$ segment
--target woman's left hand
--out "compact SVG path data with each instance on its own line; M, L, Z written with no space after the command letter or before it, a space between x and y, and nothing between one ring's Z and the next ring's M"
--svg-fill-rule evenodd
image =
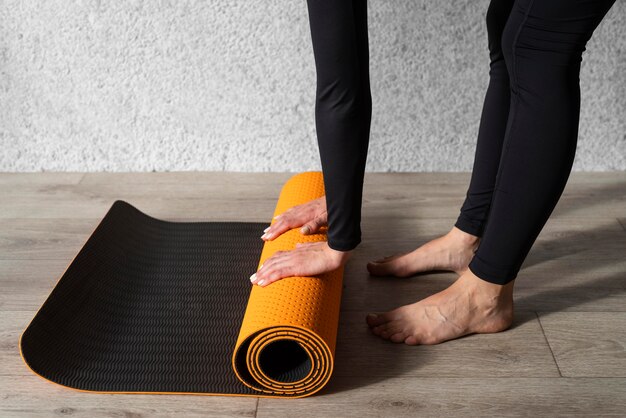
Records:
M252 283L263 287L283 278L295 276L311 276L325 273L336 269L345 264L351 255L351 251L338 251L329 247L326 241L322 242L306 243L297 243L295 249L288 251L277 251L269 258L264 262L257 272L250 277Z

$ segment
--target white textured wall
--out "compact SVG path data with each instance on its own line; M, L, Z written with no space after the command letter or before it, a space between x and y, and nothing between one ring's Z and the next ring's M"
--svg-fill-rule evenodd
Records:
M0 171L70 170L75 171L225 170L244 171L299 171L320 168L314 125L315 72L305 0L171 1L88 0L4 1L0 3ZM484 21L488 0L369 0L371 78L374 107L367 171L470 170L483 95L487 81L488 59ZM618 0L588 46L581 77L583 102L576 170L626 169L626 1Z

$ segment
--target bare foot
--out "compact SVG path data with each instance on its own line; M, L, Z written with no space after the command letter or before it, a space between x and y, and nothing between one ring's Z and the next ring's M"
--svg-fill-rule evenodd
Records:
M430 241L414 250L412 252L390 256L368 263L367 268L371 275L407 277L420 272L435 270L445 270L454 271L460 275L466 270L479 243L479 237L467 233L454 226L447 234Z
M493 333L503 331L510 327L513 319L513 281L503 286L490 283L479 278L468 269L450 287L421 301L381 314L369 314L365 320L374 334L397 343L412 345L423 344L427 345L439 343L473 333Z

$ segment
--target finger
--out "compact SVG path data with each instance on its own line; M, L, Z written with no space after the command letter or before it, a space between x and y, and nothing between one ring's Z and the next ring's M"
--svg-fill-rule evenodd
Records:
M299 242L298 244L297 242L295 247L298 249L310 249L311 247L315 247L320 245L320 242L309 242L301 243Z
M256 283L256 285L263 287L270 285L270 284L287 277L293 276L292 271L293 269L291 264L283 262L284 263L276 263L269 267L264 273L262 277Z
M269 226L261 237L263 240L272 240L289 230L303 225L306 220L306 216L301 211L293 210L297 207L292 207L279 216L275 222Z
M266 240L272 240L276 238L285 232L291 229L290 223L288 218L282 218L276 222L268 227L268 228L261 237L261 239Z
M273 260L277 261L282 260L285 258L289 258L293 254L294 250L280 250L282 251L277 251L273 253L272 258Z
M265 260L254 274L250 277L250 281L254 284L263 279L267 275L267 271L274 265L283 261L285 257L289 254L289 251L277 251L269 258Z

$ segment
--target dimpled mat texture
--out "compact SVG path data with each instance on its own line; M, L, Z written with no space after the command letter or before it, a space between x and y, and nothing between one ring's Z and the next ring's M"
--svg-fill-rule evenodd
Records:
M263 242L259 237L267 223L239 222L170 222L150 217L124 201L117 199L68 267L21 337L19 344L22 357L31 371L48 380L77 390L120 393L170 393L275 397L301 397L313 394L326 385L332 373L342 287L343 268L315 277L288 277L264 288L250 285L249 276L275 252L293 249L298 242L313 242L326 240L325 230L310 236L302 236L296 227L273 241ZM292 207L324 195L322 172L304 172L292 176L282 188L274 216Z

